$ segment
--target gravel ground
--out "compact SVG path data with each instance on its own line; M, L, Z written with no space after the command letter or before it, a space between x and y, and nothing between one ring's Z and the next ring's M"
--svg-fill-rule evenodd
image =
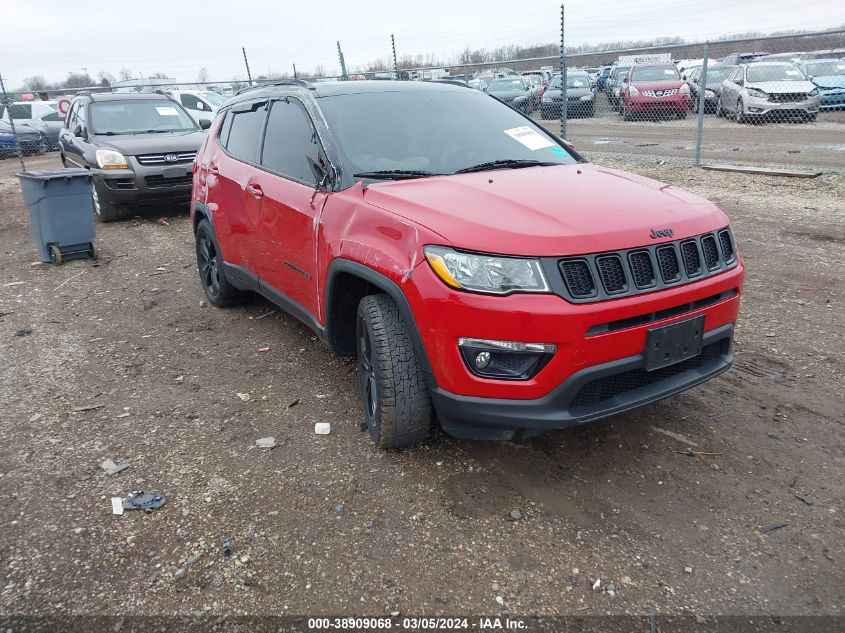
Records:
M843 492L843 411L845 263L845 178L835 174L804 180L709 172L649 160L595 155L596 161L636 171L705 194L728 211L748 269L734 370L698 388L632 413L520 443L469 443L438 435L422 446L399 452L377 451L362 431L354 364L331 357L310 332L259 298L237 309L219 310L206 306L196 277L192 235L186 215L173 207L98 229L99 262L76 261L57 267L38 265L11 160L0 162L0 492L5 508L0 525L0 614L436 614L649 614L770 614L793 615L845 614ZM161 490L168 500L159 510L112 515L110 498L141 488ZM130 467L112 476L99 466L107 458ZM32 160L32 168L58 167L55 155ZM275 436L275 449L255 448L256 439ZM331 422L330 435L315 435L315 422ZM231 556L224 556L223 538L231 541Z

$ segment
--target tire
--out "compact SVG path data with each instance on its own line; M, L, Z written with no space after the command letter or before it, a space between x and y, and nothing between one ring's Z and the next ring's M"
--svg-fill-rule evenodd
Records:
M367 429L373 442L380 448L397 448L415 445L426 439L431 432L432 406L424 373L417 358L415 349L399 308L386 294L365 296L359 303L356 321L356 336L359 380Z
M805 121L808 122L815 122L817 118L817 114L810 114L805 117Z
M49 254L51 262L53 265L57 266L61 265L63 260L61 251L58 246L54 245L50 245L48 249Z
M93 242L91 242L88 249L87 254L89 259L93 260L97 260L99 256L99 252Z
M717 118L724 118L726 114L725 113L721 96L718 99L716 107L716 114Z
M691 101L690 107L693 112L697 114L699 111L699 102L697 98L693 98Z
M121 212L118 206L108 200L104 187L94 182L92 186L92 201L95 217L99 222L104 223L112 222L121 219Z
M63 153L60 153L60 159L63 167L66 168L68 167L66 159Z
M223 262L218 243L207 219L203 219L198 225L195 236L197 261L197 267L201 285L210 304L216 307L227 307L243 303L247 296L245 292L234 287L226 278L222 266Z
M744 124L747 120L744 113L744 107L743 102L740 97L737 102L736 108L735 119L736 123L740 124Z

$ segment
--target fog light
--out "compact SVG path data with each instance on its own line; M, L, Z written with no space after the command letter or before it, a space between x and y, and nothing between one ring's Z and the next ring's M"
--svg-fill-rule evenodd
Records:
M475 364L478 369L482 369L486 368L489 364L491 357L490 352L481 352L476 355L475 360Z
M556 346L552 344L517 342L467 338L458 339L458 345L468 369L474 374L482 377L518 380L527 380L536 375L551 359L556 351Z

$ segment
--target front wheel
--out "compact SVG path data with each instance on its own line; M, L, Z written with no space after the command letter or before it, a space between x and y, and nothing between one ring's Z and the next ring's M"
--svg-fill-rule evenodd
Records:
M92 185L92 201L96 219L100 222L105 223L115 221L121 218L121 213L119 208L107 198L105 187L99 186L95 181Z
M741 98L737 101L735 117L736 123L740 124L744 124L746 121L746 117L744 113L744 105Z
M432 409L428 387L406 324L398 307L386 294L364 296L359 303L356 322L358 372L367 429L373 442L381 448L398 448L418 444L427 438L431 431Z
M721 96L720 96L717 101L716 110L716 114L717 118L721 118L725 116L722 100Z

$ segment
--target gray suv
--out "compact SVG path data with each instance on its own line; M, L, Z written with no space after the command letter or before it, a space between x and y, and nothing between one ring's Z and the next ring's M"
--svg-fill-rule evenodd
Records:
M127 204L168 203L188 205L191 193L193 161L210 125L210 120L203 119L196 123L180 104L164 94L130 93L92 93L85 90L74 97L59 137L59 147L63 165L90 169L93 177L92 200L97 219L104 223L122 218Z
M739 65L723 82L717 105L717 115L722 116L733 116L738 123L765 119L781 121L797 118L809 121L815 120L819 110L820 101L819 90L804 74L800 69L790 63L768 62Z

